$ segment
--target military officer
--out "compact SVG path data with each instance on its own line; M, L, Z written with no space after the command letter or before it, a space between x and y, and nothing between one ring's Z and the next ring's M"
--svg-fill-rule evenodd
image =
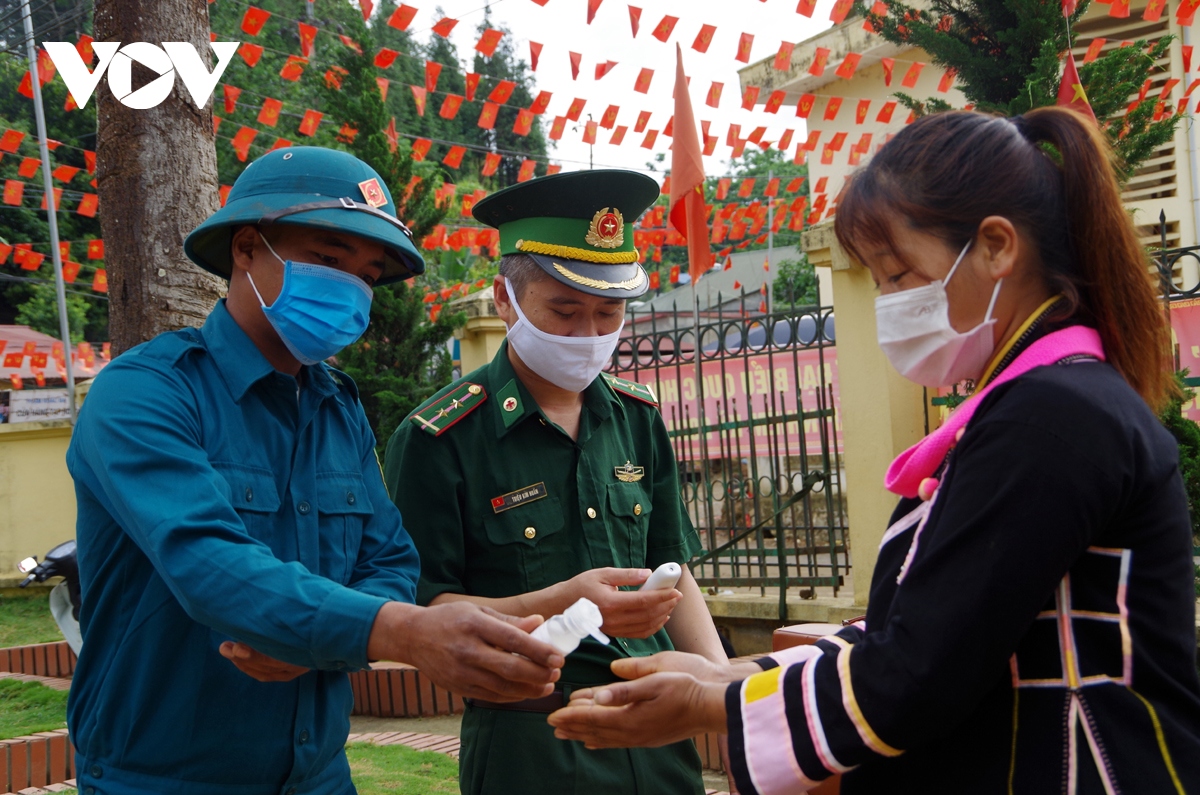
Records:
M700 592L687 567L676 588L649 592L619 589L639 586L654 568L670 560L684 565L701 547L682 504L675 457L652 390L600 372L610 361L623 327L626 300L644 294L649 283L633 245L633 222L660 193L653 179L633 172L597 170L549 176L505 189L478 203L474 217L499 230L502 259L493 287L496 310L507 326L507 337L492 362L436 394L405 421L389 441L384 478L422 557L417 602L432 605L469 601L513 615L560 613L582 596L600 605L610 645L588 638L567 658L561 683L551 696L508 705L477 699L470 701L463 722L460 780L464 795L523 793L703 793L698 755L690 741L658 749L588 751L582 744L555 739L545 717L577 688L614 680L610 662L678 647L726 664L726 658Z
M94 382L66 457L76 488L83 648L72 686L68 715L80 793L88 795L350 795L354 790L345 754L352 697L347 672L380 658L412 663L455 692L489 698L527 699L550 691L562 658L526 634L538 622L502 620L474 605L413 606L418 569L417 554L383 485L371 431L351 379L322 362L358 337L367 326L373 286L405 279L424 268L380 175L348 153L305 147L272 152L250 164L236 182L225 206L189 235L184 250L197 264L229 280L228 298L218 304L203 326L166 333L117 357Z

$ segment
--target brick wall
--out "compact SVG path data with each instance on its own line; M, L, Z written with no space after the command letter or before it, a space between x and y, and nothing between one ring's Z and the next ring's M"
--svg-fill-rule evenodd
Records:
M64 729L0 741L0 792L16 792L31 787L41 787L65 782L74 778L73 760L74 750Z
M65 641L49 643L0 649L0 671L58 678L70 678L73 674L76 661L76 656Z

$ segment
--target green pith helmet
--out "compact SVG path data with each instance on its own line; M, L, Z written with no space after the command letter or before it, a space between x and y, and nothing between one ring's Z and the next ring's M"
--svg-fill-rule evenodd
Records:
M659 196L659 185L647 175L625 170L590 170L555 174L521 183L492 194L475 205L472 213L476 219L500 231L500 254L527 254L551 277L579 291L598 296L628 299L644 295L650 284L633 243L633 223Z
M424 272L425 266L406 226L396 216L396 208L387 185L371 167L349 153L320 147L290 147L267 153L249 164L233 185L224 206L188 235L184 246L187 257L204 269L228 280L232 273L231 250L232 230L239 225L276 223L331 230L358 236L383 244L387 266L377 285L400 281Z

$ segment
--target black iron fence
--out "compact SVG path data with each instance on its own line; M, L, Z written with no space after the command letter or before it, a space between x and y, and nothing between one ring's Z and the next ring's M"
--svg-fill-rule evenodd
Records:
M698 582L712 592L735 587L750 587L765 595L767 588L778 588L782 617L789 588L812 597L818 588L841 589L850 567L841 459L834 316L830 307L783 305L767 308L768 297L757 292L711 297L703 308L688 288L680 289L680 299L664 304L661 297L630 311L610 372L653 387L673 442L688 512L704 544L704 554L692 563Z

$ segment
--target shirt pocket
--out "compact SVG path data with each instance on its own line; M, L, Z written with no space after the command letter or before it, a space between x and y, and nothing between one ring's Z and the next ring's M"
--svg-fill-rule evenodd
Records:
M510 595L538 590L569 577L563 550L559 548L563 537L560 533L565 523L560 500L555 496L549 496L499 513L485 515L483 522L489 549L484 557L486 564L478 583L478 595Z
M648 539L649 517L653 506L646 490L637 482L631 483L617 482L607 486L609 512L612 518L610 524L610 542L616 557L624 550L626 559L614 561L618 567L640 568L645 566Z
M353 572L358 555L365 525L373 514L373 507L361 475L353 472L324 472L316 475L317 508L319 517L320 575L342 584L347 584Z
M225 481L229 489L228 497L232 506L242 521L249 536L264 543L278 555L279 550L272 532L273 523L272 518L280 510L281 501L276 485L274 473L267 469L232 463L215 462L211 465Z

